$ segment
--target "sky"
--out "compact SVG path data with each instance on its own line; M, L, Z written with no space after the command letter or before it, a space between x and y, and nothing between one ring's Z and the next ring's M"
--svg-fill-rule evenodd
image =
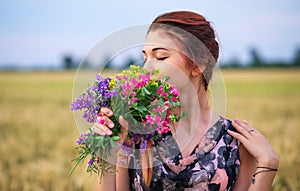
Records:
M0 0L0 65L17 64L22 66L33 65L52 65L57 66L61 64L63 55L70 54L80 58L86 55L90 48L102 39L119 30L136 25L142 25L151 23L155 17L164 12L176 10L188 10L198 12L208 19L216 30L221 47L221 61L233 59L238 59L245 62L249 59L249 47L255 47L264 59L271 60L284 60L292 58L296 48L300 46L300 0L243 0L229 0L225 1L215 0L153 0L149 1L141 0L105 0L65 0L61 1L55 0L50 1L30 0Z

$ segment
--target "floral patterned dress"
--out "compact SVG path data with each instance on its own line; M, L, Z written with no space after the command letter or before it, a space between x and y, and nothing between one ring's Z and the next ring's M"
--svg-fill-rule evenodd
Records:
M139 153L135 153L133 157L130 161L132 168L129 169L130 190L141 191L151 190L160 191L187 191L191 190L204 191L222 191L231 189L236 180L240 164L238 148L238 141L229 135L226 131L227 129L234 130L230 120L221 117L213 126L208 129L205 135L193 151L189 157L183 158L175 141L171 133L166 134L163 138L155 143L155 147L153 147L153 154L154 158L153 165L153 171L152 180L150 186L147 188L143 182L141 166L138 158Z

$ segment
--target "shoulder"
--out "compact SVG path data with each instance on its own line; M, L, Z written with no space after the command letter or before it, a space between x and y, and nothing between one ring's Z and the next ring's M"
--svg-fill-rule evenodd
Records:
M236 131L233 126L232 123L232 121L228 119L221 116L220 116L219 120L211 126L211 128L207 131L206 136L208 138L217 142L219 142L222 138L227 137L227 139L233 139L233 137L228 134L227 131L227 130Z
M223 143L228 146L230 145L234 147L238 147L239 143L239 141L230 135L227 131L228 130L234 131L236 132L235 128L233 127L232 122L231 120L223 117L220 117L221 125L222 123L221 128L222 130L220 132L220 141L221 139Z

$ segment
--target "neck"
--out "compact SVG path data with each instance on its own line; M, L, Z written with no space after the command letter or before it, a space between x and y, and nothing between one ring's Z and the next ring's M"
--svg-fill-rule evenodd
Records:
M180 96L181 106L178 112L187 112L188 114L187 116L182 119L180 124L178 125L182 125L181 124L185 126L185 128L189 128L187 131L191 133L195 131L195 128L197 128L199 124L205 124L209 125L209 123L211 120L212 115L212 111L209 105L209 100L207 94L207 92L202 87L199 91L195 91L194 87L193 90L191 88L187 89L186 87L186 89L182 91ZM208 128L202 127L206 130Z
M180 101L181 99L181 106L177 112L179 113L184 111L188 113L187 116L180 120L178 124L174 128L176 129L171 129L175 139L183 155L184 156L188 156L205 134L205 133L211 125L212 123L216 121L216 114L214 114L209 106L209 100L205 89L197 91L192 90L186 91L181 90Z

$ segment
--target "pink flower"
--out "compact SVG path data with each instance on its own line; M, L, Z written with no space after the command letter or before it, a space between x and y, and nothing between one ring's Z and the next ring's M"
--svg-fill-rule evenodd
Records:
M157 130L159 134L162 134L163 129L161 128L163 127L158 127Z
M138 82L135 78L132 78L131 80L133 85L136 86L137 86Z
M123 80L122 79L122 77L120 76L116 76L116 79L119 81Z
M121 92L122 96L126 97L127 96L127 92L125 91L123 91Z
M164 104L165 107L169 107L170 105L169 101L166 101Z
M160 86L159 87L156 93L159 95L161 95L163 92L164 87L162 85Z
M155 107L157 108L153 108L152 111L154 113L156 113L160 111L159 107Z
M150 80L150 74L139 74L138 77L144 84L147 84Z
M167 95L166 91L165 93L164 91L161 95L162 97L166 97Z
M170 106L169 101L166 101L164 104L164 109L163 107L162 112L164 112L168 110Z
M129 91L134 89L134 87L130 85L129 81L126 81L125 83L121 85L122 89L125 91Z
M151 125L155 122L153 121L152 120L150 115L146 115L145 119L146 117L146 123L147 123Z
M176 86L172 85L170 87L170 92L173 96L178 97L180 94L179 90L174 87Z
M161 116L156 116L155 118L155 122L158 123L160 123L161 119Z
M175 96L171 96L173 97L171 98L173 102L177 102L177 98Z
M161 126L157 128L158 133L163 134L167 133L169 131L168 127Z
M131 100L133 101L131 102L137 102L138 100L138 98L137 97L133 97Z
M162 124L164 126L169 126L169 120L164 120Z
M166 134L167 132L168 134L169 128L168 127L164 127L162 133Z
M136 84L135 88L139 89L140 88L144 86L145 85L141 82L140 82Z
M146 121L150 121L151 120L151 116L150 115L146 115L145 119L146 117Z

